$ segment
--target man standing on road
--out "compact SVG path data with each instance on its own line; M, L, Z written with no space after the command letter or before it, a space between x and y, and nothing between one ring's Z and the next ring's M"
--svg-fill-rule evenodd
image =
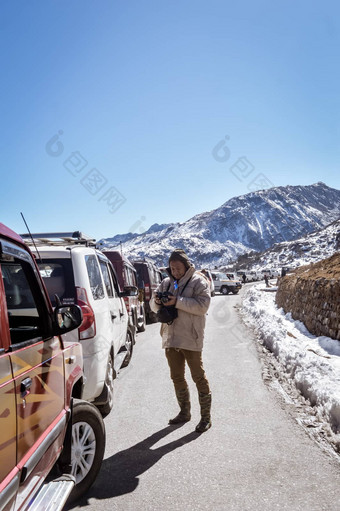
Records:
M187 422L191 419L190 408L191 410L189 391L185 376L185 361L188 365L193 379L197 387L201 413L201 419L195 429L199 433L207 431L211 426L211 394L209 384L203 368L202 354L206 314L209 307L211 298L208 282L200 273L196 272L187 255L181 248L173 251L169 259L168 277L163 280L150 302L151 309L156 312L162 307L162 301L157 298L157 292L163 293L167 291L172 294L164 305L168 307L175 305L178 315L171 323L161 323L162 345L165 351L180 410L179 414L174 418L169 420L169 424L175 424Z

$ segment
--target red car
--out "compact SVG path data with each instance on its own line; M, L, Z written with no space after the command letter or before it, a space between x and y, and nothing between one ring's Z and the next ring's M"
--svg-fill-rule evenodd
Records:
M41 510L44 502L55 501L55 509L60 509L70 494L76 498L89 488L98 473L104 453L105 441L105 430L101 416L95 407L81 399L83 383L82 358L81 348L78 342L63 342L61 335L80 326L82 321L82 310L75 304L58 305L53 309L35 261L30 251L19 236L0 223L0 420L1 430L0 453L0 509L7 511L26 510ZM60 479L43 484L57 460Z
M142 298L144 302L147 321L147 323L153 323L157 321L156 315L151 309L149 304L152 294L155 292L163 278L161 271L158 269L152 261L144 259L145 260L136 260L132 262L137 271L137 275L139 294Z
M133 287L138 288L137 275L137 271L128 258L123 255L118 251L105 250L104 253L115 268L118 281L121 290ZM137 332L141 332L145 331L145 325L146 321L143 296L140 292L137 296L125 296L124 299L127 310L132 324L135 328Z

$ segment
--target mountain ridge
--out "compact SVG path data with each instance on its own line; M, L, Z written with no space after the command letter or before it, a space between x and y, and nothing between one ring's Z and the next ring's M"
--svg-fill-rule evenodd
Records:
M99 244L103 249L120 245L127 256L133 259L148 257L161 267L166 263L169 253L176 248L184 248L196 266L220 266L228 264L242 254L252 251L261 252L280 242L290 241L322 228L340 218L340 191L319 182L311 185L283 186L253 192L230 199L214 210L197 214L183 223L154 224L144 233L133 233L121 234L101 240Z

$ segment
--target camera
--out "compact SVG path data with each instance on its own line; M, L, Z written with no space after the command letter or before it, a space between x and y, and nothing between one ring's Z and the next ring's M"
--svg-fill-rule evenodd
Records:
M157 296L158 300L159 300L164 304L165 304L169 301L169 297L174 295L170 292L166 291L164 292L157 292Z

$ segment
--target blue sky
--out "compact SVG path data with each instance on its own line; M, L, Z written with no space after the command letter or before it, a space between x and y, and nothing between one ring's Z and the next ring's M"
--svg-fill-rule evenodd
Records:
M182 222L199 213L217 208L232 197L270 186L305 185L320 181L340 189L340 107L339 103L340 7L337 1L312 2L303 0L273 1L183 1L31 0L3 0L0 6L1 90L2 222L18 232L26 231L19 212L24 214L32 232L81 230L99 239L131 231L141 232L154 223Z

